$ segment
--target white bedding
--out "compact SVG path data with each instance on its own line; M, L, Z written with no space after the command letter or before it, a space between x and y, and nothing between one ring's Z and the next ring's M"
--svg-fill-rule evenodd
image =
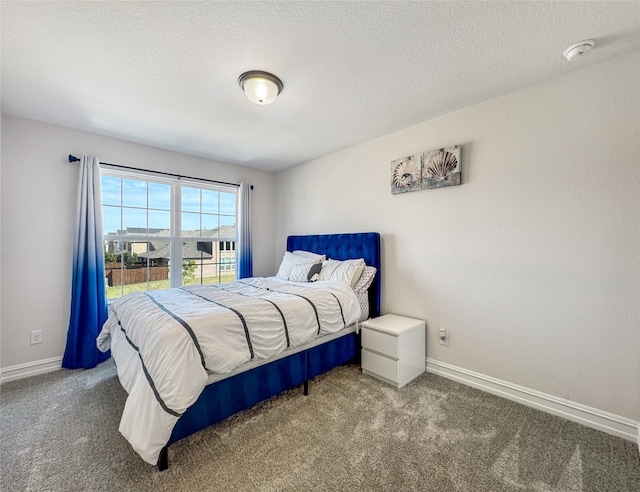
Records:
M209 373L226 374L248 361L272 357L290 347L296 347L322 335L336 332L358 320L361 309L354 292L348 285L338 282L295 283L271 277L245 279L228 284L195 286L128 295L111 303L109 317L97 339L98 348L103 351L111 349L121 383L128 393L120 425L120 431L145 461L156 465L160 451L166 444L177 419L197 398L207 383Z

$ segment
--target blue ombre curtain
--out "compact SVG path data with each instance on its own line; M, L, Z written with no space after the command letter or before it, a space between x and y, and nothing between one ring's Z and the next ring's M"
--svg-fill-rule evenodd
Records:
M105 287L103 239L103 226L101 205L100 166L97 158L83 155L80 164L77 209L77 219L74 244L71 311L65 351L61 366L70 369L95 367L99 363L109 358L111 353L101 353L96 346L96 339L107 316L107 307Z
M239 188L238 207L238 247L237 251L238 255L238 277L239 279L253 276L252 257L251 232L251 215L250 192L251 186L246 183L241 183Z

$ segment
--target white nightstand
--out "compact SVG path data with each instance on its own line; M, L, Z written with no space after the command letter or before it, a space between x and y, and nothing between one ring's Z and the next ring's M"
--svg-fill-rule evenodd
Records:
M423 321L393 314L388 314L380 317L367 320L361 324L362 330L361 341L362 347L361 356L362 372L383 380L400 388L421 374L425 371L425 322Z

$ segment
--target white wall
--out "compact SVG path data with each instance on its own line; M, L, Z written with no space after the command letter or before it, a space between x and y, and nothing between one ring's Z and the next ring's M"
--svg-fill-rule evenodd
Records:
M277 199L276 262L281 256L285 236L291 234L380 231L383 243L383 313L393 312L427 320L427 357L631 419L640 420L640 57L637 51L438 118L286 170L276 176ZM394 195L390 194L390 162L403 156L455 144L462 144L463 186ZM450 330L450 347L438 345L437 332L441 327Z
M1 368L63 356L69 319L71 283L71 258L73 243L78 166L67 162L68 153L78 156L84 153L97 156L101 161L148 169L231 182L245 181L253 184L252 203L254 275L272 275L275 269L274 254L274 199L275 177L273 173L204 159L10 116L2 115L1 252ZM30 330L43 329L43 344L30 345Z

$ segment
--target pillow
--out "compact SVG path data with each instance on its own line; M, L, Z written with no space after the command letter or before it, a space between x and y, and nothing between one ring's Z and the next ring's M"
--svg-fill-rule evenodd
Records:
M295 265L291 270L289 278L290 281L299 282L314 282L318 280L320 271L322 266L321 263L316 263L312 264L307 264Z
M317 259L308 258L296 255L290 252L285 252L283 259L276 274L276 277L288 280L291 273L292 268L297 265L309 264L318 263Z
M294 250L293 254L304 257L308 258L312 258L318 261L322 261L326 260L326 255L322 254L317 254L312 252L301 250Z
M322 269L320 275L320 280L334 280L343 282L353 287L359 279L364 269L365 265L364 259L359 259L338 261L330 259L322 262Z
M369 288L374 280L377 269L374 267L369 266L365 266L360 278L353 287L354 291L359 292L366 292Z

